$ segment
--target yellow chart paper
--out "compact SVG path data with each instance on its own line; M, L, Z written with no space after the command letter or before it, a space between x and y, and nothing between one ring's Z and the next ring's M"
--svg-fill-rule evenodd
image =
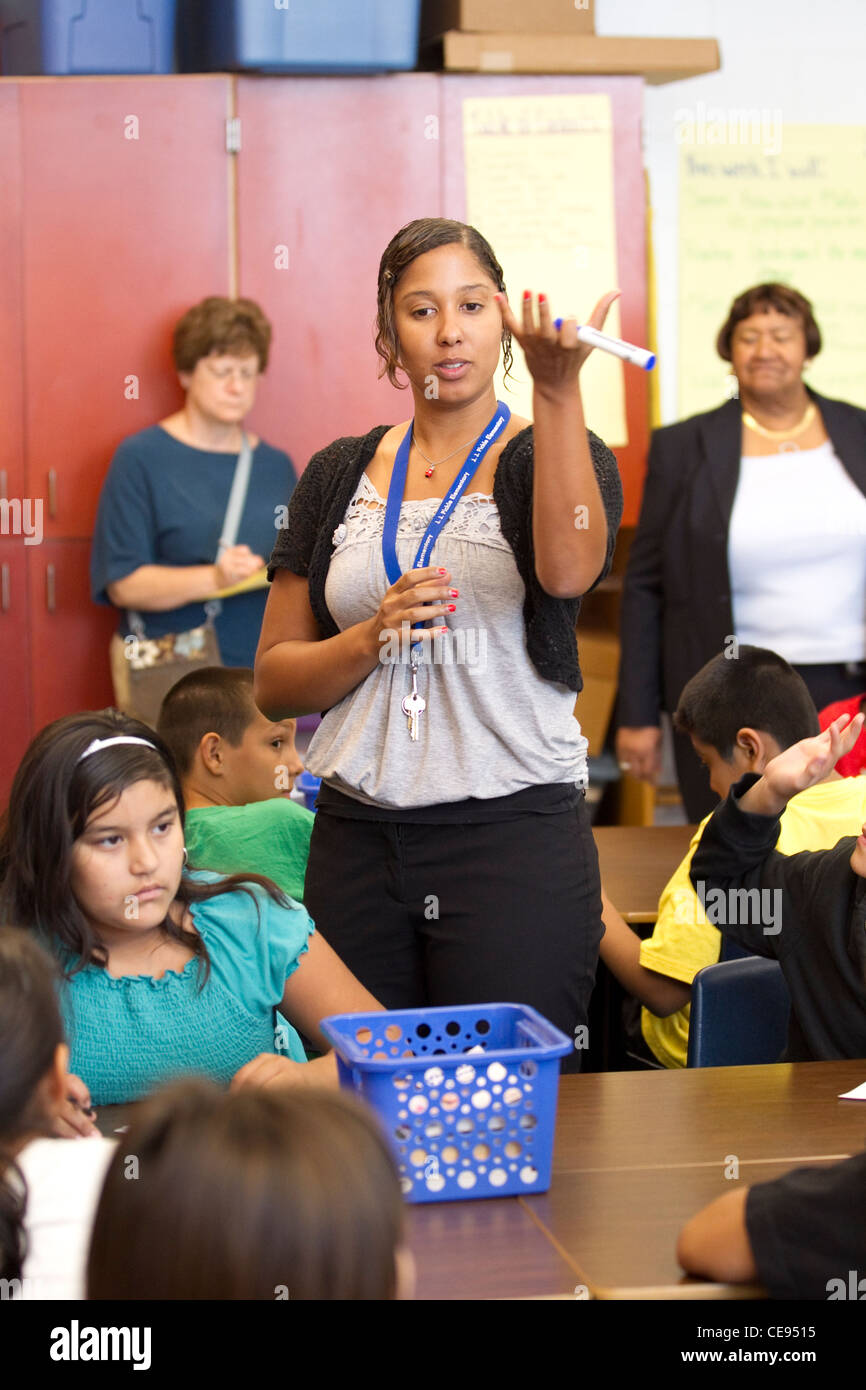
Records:
M589 95L474 98L463 102L463 119L467 220L486 236L503 268L510 304L519 318L524 289L547 294L554 316L573 316L585 323L601 294L618 285L616 252L611 103L605 94ZM611 446L627 444L622 361L596 350L581 371L582 396L588 424ZM497 378L497 392L515 413L532 419L531 382L522 353L515 342L511 381L504 387L501 368ZM603 331L621 337L619 310L615 303Z
M680 169L680 290L679 407L685 417L723 402L728 368L715 353L714 342L735 295L755 284L773 280L788 283L810 299L824 339L822 351L803 376L818 392L866 406L866 127L784 125L772 142L710 144L711 135L720 140L748 132L710 124L691 132L691 140L682 147Z

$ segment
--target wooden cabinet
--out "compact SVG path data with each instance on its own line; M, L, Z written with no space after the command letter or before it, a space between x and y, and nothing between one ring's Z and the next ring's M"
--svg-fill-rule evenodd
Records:
M238 163L239 248L239 291L261 302L274 324L273 365L261 386L254 417L257 431L290 453L300 471L313 452L340 435L366 433L375 423L396 423L412 415L411 395L377 379L379 361L373 345L379 258L394 233L413 217L441 215L441 173L439 143L425 138L425 119L438 111L441 79L430 74L361 78L240 79L238 83L238 112L241 118L242 148Z
M0 498L22 498L25 487L24 440L24 382L22 366L23 322L22 302L21 235L22 177L20 151L20 109L18 87L0 82L0 252L0 400Z
M28 550L28 573L30 600L30 669L32 688L32 716L34 731L59 716L76 710L104 708L112 703L113 695L107 654L110 637L117 624L114 610L91 603L89 577L90 539L47 540L40 546Z
M5 802L11 775L32 733L60 714L108 705L112 698L107 649L117 614L91 603L88 577L90 542L100 489L117 442L177 408L182 398L171 361L171 328L182 312L207 294L227 294L230 286L229 160L224 140L231 78L25 80L0 82L0 357L0 411L0 493L41 507L42 544L24 546L23 537L0 539L9 605L0 614L4 676L0 699L5 744L0 767L0 803Z
M237 166L239 292L261 302L274 324L273 366L262 384L253 418L258 432L289 451L301 469L315 450L339 435L363 433L375 423L395 423L411 415L411 397L377 378L379 362L373 344L379 257L390 239L405 222L424 216L466 217L461 103L468 97L603 92L610 96L614 133L615 206L630 212L617 217L617 255L622 302L622 335L633 342L645 342L647 313L644 179L640 146L642 83L636 78L465 76L416 73L365 78L240 78L236 88L243 143ZM637 520L647 444L647 375L629 368L626 395L628 445L616 450L625 490L625 525Z
M176 408L181 394L171 365L170 338L173 323L187 307L208 293L226 294L229 284L227 172L224 131L230 79L120 79L22 82L20 102L21 163L26 175L22 212L25 409L27 483L32 495L46 498L46 537L90 537L102 480L117 441Z
M2 678L0 689L0 804L4 804L17 766L34 729L32 714L32 687L30 671L30 617L28 595L27 552L19 540L0 540L0 652L2 656Z

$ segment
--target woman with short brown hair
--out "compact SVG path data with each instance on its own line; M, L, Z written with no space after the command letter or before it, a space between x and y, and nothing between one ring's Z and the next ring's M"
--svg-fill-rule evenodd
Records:
M253 406L259 377L268 364L272 326L255 301L210 296L186 312L173 331L173 357L185 398L181 408L158 423L120 442L101 493L91 557L91 584L94 601L114 605L120 610L119 632L113 642L112 663L118 706L153 722L156 711L137 710L126 686L127 666L122 636L134 630L148 642L203 627L215 594L261 573L274 539L277 510L294 487L295 475L289 455L244 431L244 420ZM221 658L225 665L251 667L266 597L261 585L224 600L213 622ZM238 458L246 437L252 454L249 480L236 538L226 547L219 545Z

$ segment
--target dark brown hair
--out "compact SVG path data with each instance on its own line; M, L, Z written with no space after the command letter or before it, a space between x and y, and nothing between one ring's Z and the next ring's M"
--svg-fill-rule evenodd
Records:
M717 352L723 360L730 362L733 331L737 324L755 314L772 308L779 313L799 320L804 331L807 357L812 358L820 352L822 342L820 330L814 318L810 301L797 291L788 286L775 282L769 282L752 287L740 294L733 302L726 321L719 331L716 343Z
M95 1220L87 1272L87 1295L89 1299L210 1300L384 1300L396 1295L395 1252L402 1242L403 1208L394 1161L373 1113L340 1092L323 1090L243 1089L226 1093L205 1081L179 1083L141 1104L109 1168ZM137 1175L130 1174L129 1159L137 1159Z
M37 1108L36 1097L37 1084L50 1072L58 1046L65 1040L55 989L55 973L51 959L26 932L9 927L0 929L0 1277L19 1280L27 1249L23 1226L27 1195L25 1180L11 1153L21 1139L37 1132L50 1133L50 1119Z
M172 753L179 775L184 778L191 770L196 752L204 735L214 731L232 747L239 747L247 729L256 717L257 711L253 698L253 670L245 667L203 667L184 676L168 692L162 702L157 723L158 733Z
M0 920L39 931L69 977L90 962L105 967L109 954L75 899L71 888L72 850L94 812L114 802L131 784L150 779L172 793L183 827L184 811L182 790L169 749L150 727L113 709L65 716L51 723L32 740L15 775L6 812L0 820ZM258 885L277 903L288 906L288 899L271 880L256 874L234 874L210 884L182 876L175 900L186 906L229 892L245 891L256 901L252 885ZM168 915L161 926L167 936L188 946L200 961L202 985L207 980L209 957L201 935L179 926ZM99 750L82 759L82 754L92 741L126 734L136 736L155 746L122 744Z
M173 332L173 358L177 371L192 371L199 360L213 353L242 356L257 353L260 372L266 371L272 332L271 326L258 304L249 299L232 299L212 295L191 308L178 322Z
M682 691L673 719L675 729L713 747L726 762L731 762L739 729L748 727L771 735L782 751L802 740L819 734L820 728L816 708L804 680L781 656L771 650L741 643L730 657L724 652L717 654L692 677Z
M408 223L396 233L381 257L378 275L377 312L375 346L382 363L379 372L380 377L386 374L391 384L399 389L405 389L406 383L399 382L396 374L399 368L399 349L394 318L394 292L401 277L410 264L421 255L444 245L460 244L474 254L485 274L491 278L499 291L505 292L503 272L488 242L475 228L457 221L439 218L423 218ZM503 329L502 338L503 356L506 378L513 362L510 331Z

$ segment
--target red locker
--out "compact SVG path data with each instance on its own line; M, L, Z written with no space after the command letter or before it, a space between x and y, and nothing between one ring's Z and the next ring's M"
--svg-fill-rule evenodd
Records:
M21 236L23 248L28 486L46 501L46 533L53 537L90 536L102 479L118 440L176 409L181 397L169 354L172 324L189 305L210 293L227 294L229 284L228 183L225 131L229 78L73 79L21 82L21 160L26 173Z
M412 415L411 396L377 380L378 361L373 344L378 264L382 251L398 228L415 217L441 215L441 142L429 137L438 126L441 79L431 74L360 78L238 79L238 100L242 146L238 159L239 291L259 301L274 324L273 358L252 417L256 431L291 454L300 472L317 449L342 434L364 433L377 423L396 423Z
M48 541L28 552L30 598L32 706L34 732L51 720L76 710L103 708L112 703L113 696L107 654L109 639L117 624L117 615L110 609L91 604L89 578L90 540L74 540Z

